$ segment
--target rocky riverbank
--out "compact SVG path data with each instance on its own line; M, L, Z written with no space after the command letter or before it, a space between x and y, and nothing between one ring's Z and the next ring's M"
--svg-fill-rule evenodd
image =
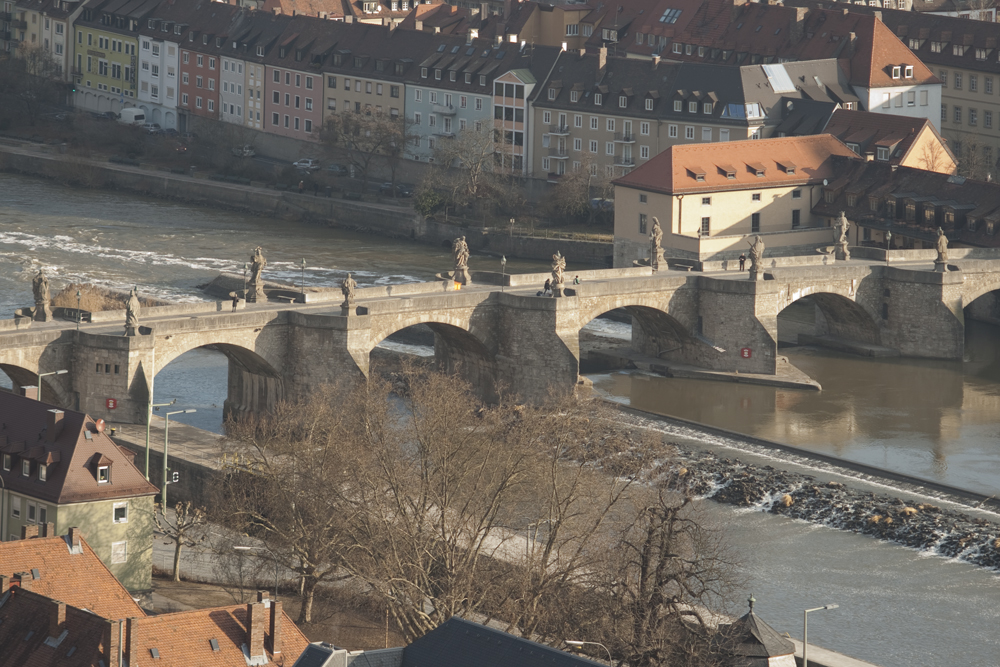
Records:
M1000 570L1000 523L921 500L901 490L898 495L881 494L855 488L837 481L821 481L811 475L743 461L738 458L723 456L712 450L698 450L671 440L668 434L665 439L675 450L674 472L683 475L696 495L722 503L759 510L870 536L949 558L956 558L979 566ZM655 420L623 414L620 426L629 430L653 428Z

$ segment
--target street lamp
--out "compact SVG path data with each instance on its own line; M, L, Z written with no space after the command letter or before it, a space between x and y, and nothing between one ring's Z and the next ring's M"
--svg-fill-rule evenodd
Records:
M808 667L808 659L807 655L808 647L808 613L823 610L830 610L838 608L839 604L829 604L821 607L804 610L804 624L803 647L803 663L802 667Z
M147 403L146 442L145 467L145 477L148 482L149 478L150 443L150 427L152 412L153 408L157 410L161 407L170 406L176 404L176 399L174 399L168 403L156 404L152 403L152 395Z
M64 370L60 370L44 373L38 373L37 401L41 402L42 394L41 390L42 388L42 377L48 376L64 374L68 373L68 370L62 369Z
M195 409L187 409L165 413L164 441L162 482L161 497L163 512L167 511L167 490L168 480L167 475L168 445L169 417L176 414L193 413L198 411Z
M609 649L603 644L598 642L584 641L570 640L563 640L567 645L578 648L587 645L594 645L602 647L607 653L609 662L609 665L613 665L613 660L610 653Z
M249 546L237 545L232 548L236 551L241 551L266 550L271 555L274 560L275 568L275 601L278 597L278 561L275 553L269 548L265 546Z
M501 291L504 292L505 280L505 268L507 261L505 255L502 255L501 262L501 270L502 274L501 285Z
M304 273L306 266L306 260L302 257L301 264L301 272L300 292L303 293L303 302L305 302L304 291Z
M80 289L75 293L78 301L77 318L77 326L76 328L79 332L82 317L81 306L81 299L82 295Z
M886 264L888 267L889 261L889 252L891 249L891 243L892 235L891 231L886 231Z

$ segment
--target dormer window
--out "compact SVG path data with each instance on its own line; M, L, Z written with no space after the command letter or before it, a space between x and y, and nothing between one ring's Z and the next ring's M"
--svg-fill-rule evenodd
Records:
M208 45L209 41L209 36L207 35L203 35L202 37L202 41L203 45Z
M175 25L174 28L174 34L179 36L182 32L182 27L179 25Z
M904 78L908 79L912 79L914 75L914 67L909 65L904 67Z
M654 100L651 98L647 98L645 101L645 110L648 111L652 111L654 107Z
M579 92L577 91L571 91L570 96L570 100L573 104L574 103L578 102L579 96Z
M555 100L557 92L555 88L549 88L548 91L548 99L551 100Z
M681 100L675 100L674 103L674 111L677 112L682 112L683 110L683 101Z
M881 161L888 161L889 157L889 148L884 146L877 146L877 159Z
M257 46L256 49L256 54L259 58L264 56L264 47L262 46Z
M713 114L713 102L704 102L702 106L704 114L709 115Z
M43 464L39 464L38 469L38 480L43 482L47 480L47 465Z
M619 104L620 108L626 108L628 104L628 100L627 96L623 95L622 94L619 98Z
M3 454L3 471L10 471L12 463L12 454Z
M428 68L422 66L421 71L421 78L425 78L425 80L428 76Z
M108 483L110 480L110 465L99 465L97 468L97 480L99 484Z
M892 69L892 78L895 79L900 79L901 77L901 67L899 66L893 66Z
M597 92L594 96L594 101L595 105L599 106L602 105L603 99L603 98L602 94L598 93Z
M31 464L30 460L26 459L22 459L22 464L21 468L22 476L26 477L30 477L30 470Z
M690 101L688 104L688 112L691 113L697 113L698 109L698 105L697 101Z
M441 80L441 70L439 69L435 69L435 79L437 80Z

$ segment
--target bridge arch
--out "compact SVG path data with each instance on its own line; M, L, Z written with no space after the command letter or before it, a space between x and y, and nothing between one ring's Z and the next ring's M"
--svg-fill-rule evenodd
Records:
M468 317L450 316L444 313L433 316L421 314L411 317L393 321L371 330L369 340L369 364L372 351L389 337L417 325L425 325L433 334L434 359L437 369L442 372L459 375L473 387L482 399L489 401L496 397L497 381L497 371L496 352L491 339L483 336L475 320L475 315ZM370 367L363 370L368 373Z
M811 327L811 331L803 330L798 333L816 336L829 336L872 345L881 345L880 317L855 300L853 291L847 289L843 293L836 291L803 290L794 293L777 314L779 318L798 303L800 307L806 303L815 306L811 321L800 321L804 329Z
M1000 280L996 280L981 282L977 281L967 281L964 286L962 304L964 316L970 319L996 324L1000 324Z
M69 383L66 379L72 377L69 373L60 375L42 377L42 394L41 398L44 402L52 404L65 409L76 409L76 402L69 388ZM37 386L39 379L38 371L31 370L14 364L6 363L0 363L0 369L11 381L13 393L19 393L22 386Z

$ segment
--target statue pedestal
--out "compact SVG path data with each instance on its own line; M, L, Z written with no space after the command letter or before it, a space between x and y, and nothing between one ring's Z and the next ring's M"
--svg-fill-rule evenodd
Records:
M934 265L934 272L948 272L947 264L947 260L935 260Z
M456 268L453 275L453 281L462 285L470 285L472 282L471 274L467 266Z
M32 319L35 321L45 322L50 321L53 319L51 307L47 304L42 305L37 303L35 307L32 311Z
M126 326L124 336L129 337L135 336L139 335L136 327Z
M250 283L248 292L246 295L246 302L253 303L266 301L266 297L263 284Z
M564 283L560 283L556 284L552 284L551 287L553 293L553 297L558 298L564 297Z
M749 272L749 281L761 281L764 279L763 272L756 270L751 269Z
M850 259L850 252L848 248L847 244L839 244L836 246L835 255L837 260L845 261Z
M659 248L652 256L650 262L651 267L654 272L658 271L662 265L663 266L666 267L666 262L664 257L662 248Z
M342 316L350 316L356 312L353 303L346 300L340 305Z

